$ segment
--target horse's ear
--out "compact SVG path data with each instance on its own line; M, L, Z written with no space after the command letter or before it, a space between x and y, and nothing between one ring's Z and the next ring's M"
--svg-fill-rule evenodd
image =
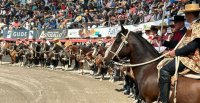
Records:
M120 23L122 32L123 31L125 30L125 29L121 22Z
M143 33L141 32L143 31L137 31L136 34L139 34L141 37Z

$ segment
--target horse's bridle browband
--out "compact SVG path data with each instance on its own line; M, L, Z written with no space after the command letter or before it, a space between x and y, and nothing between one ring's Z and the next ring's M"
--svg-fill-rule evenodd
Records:
M112 58L110 59L115 59L113 58L117 56L118 60L119 58L119 56L118 55L121 50L122 49L124 45L128 43L127 40L127 39L129 35L130 31L128 31L127 35L125 35L122 33L121 32L122 38L121 36L122 41L116 52L114 52L110 50L108 51L113 54L114 54ZM113 44L115 42L114 40Z

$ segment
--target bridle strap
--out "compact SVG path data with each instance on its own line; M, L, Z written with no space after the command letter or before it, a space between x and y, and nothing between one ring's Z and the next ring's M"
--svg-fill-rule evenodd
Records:
M122 41L116 52L111 51L110 49L109 53L110 51L113 55L114 54L112 58L113 60L116 55L119 59L118 53L119 55L119 53L123 47L127 42L127 39L130 33L130 31L128 31L127 35L124 35L122 32L121 34L123 38L122 39L121 37Z

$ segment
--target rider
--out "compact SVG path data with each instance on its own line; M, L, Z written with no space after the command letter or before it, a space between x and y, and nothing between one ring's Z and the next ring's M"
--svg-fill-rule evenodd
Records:
M181 56L180 58L180 62L179 66L178 71L183 71L186 67L188 71L192 70L193 72L200 73L200 51L199 52L200 46L200 33L199 35L200 29L199 31L200 26L200 22L199 13L200 9L199 4L187 4L186 6L185 4L185 9L181 11L185 13L186 19L190 24L190 27L191 29L187 31L186 36L178 47L180 49L170 51L169 50L168 55L172 57L177 56ZM168 63L164 66L161 68L160 73L159 83L160 89L160 101L164 103L169 103L169 93L171 80L171 76L174 75L175 71L175 60L172 60L172 61Z
M109 36L107 36L106 39L107 41L105 47L107 48L111 46L113 41L113 39Z
M19 38L16 39L16 44L17 46L22 43L21 39Z
M60 53L60 51L62 48L62 44L58 38L55 38L54 40L54 44L52 50L55 50L57 54L59 51Z
M66 41L64 45L65 47L65 48L71 45L73 45L73 42L69 39L71 38L65 37Z
M174 27L171 27L175 30L174 31L173 30L174 34L171 39L170 41L163 41L163 46L167 47L167 50L171 50L171 49L175 48L175 47L181 39L185 33L186 33L187 29L185 26L184 22L185 20L184 16L181 16L178 15L174 16L173 20L170 21L174 21Z
M104 41L101 39L100 39L97 41L97 45L100 46L104 46Z
M25 37L24 45L28 47L30 43L30 41L26 38Z
M40 44L47 44L49 47L51 45L49 41L45 38L42 38L42 43Z

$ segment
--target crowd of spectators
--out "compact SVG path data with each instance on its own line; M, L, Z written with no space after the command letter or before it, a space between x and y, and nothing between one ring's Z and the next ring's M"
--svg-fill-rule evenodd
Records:
M1 29L7 28L10 29L38 29L36 30L43 29L47 30L52 29L81 28L85 27L89 28L104 27L118 25L120 20L124 20L126 25L133 24L137 24L154 21L161 20L163 13L164 0L29 0L29 2L23 2L27 0L0 0L0 25ZM165 12L165 18L171 17L177 14L179 10L183 8L183 3L178 1L173 2L168 2Z

